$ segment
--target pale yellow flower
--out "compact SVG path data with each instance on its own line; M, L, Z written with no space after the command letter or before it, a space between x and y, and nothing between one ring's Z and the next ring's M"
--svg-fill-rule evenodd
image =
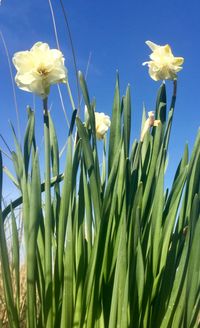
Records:
M95 120L96 136L99 140L104 138L104 136L108 130L111 124L110 118L109 116L104 114L103 112L99 113L100 112L95 112ZM85 120L87 124L89 118L87 106L85 106Z
M163 46L158 45L150 41L146 41L146 43L152 51L152 53L150 56L151 61L144 62L143 65L148 65L149 69L149 74L152 79L156 81L161 80L174 80L177 76L177 72L178 72L182 69L181 65L182 65L184 61L184 57L174 57L171 50L170 46L168 44Z
M96 132L97 139L103 139L111 124L110 118L109 116L102 113L95 112L95 116Z
M17 70L15 78L16 83L20 89L30 92L32 92L40 96L44 99L48 96L51 85L56 83L65 82L67 78L67 70L64 65L64 58L62 52L57 49L50 49L47 43L38 42L28 51L23 51L15 53L13 57L13 63Z
M149 111L148 114L149 117L147 119L144 124L143 131L142 129L140 140L143 141L146 133L150 128L154 126L158 126L161 123L160 120L155 120L155 116L153 111Z

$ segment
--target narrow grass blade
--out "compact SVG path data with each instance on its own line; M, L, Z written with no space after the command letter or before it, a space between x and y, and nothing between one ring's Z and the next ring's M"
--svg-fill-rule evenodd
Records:
M62 328L68 327L72 327L73 321L73 312L74 308L73 293L73 276L74 268L73 259L74 259L73 244L72 220L71 206L69 203L69 208L67 225L66 230L66 241L64 267L64 284L63 288L62 307L61 325L59 326Z
M1 202L2 204L2 184L3 182L2 177L3 179L2 172L2 156L0 151L0 258L2 266L3 283L4 287L4 292L6 303L9 324L11 327L18 328L19 326L19 320L13 296L13 292L11 276L9 264L9 259L6 241L6 239L2 217Z
M189 260L188 265L187 281L186 294L186 310L185 323L188 328L192 317L193 310L195 306L199 291L200 285L199 273L200 271L200 265L199 260L197 254L200 254L200 238L199 240L200 232L200 200L198 195L196 194L194 198L190 220L191 222L190 235L191 233L191 243Z
M28 115L29 117L26 129L24 140L24 164L25 168L26 176L28 175L28 169L32 145L35 149L35 116L33 111L28 107Z
M52 326L52 285L52 215L51 192L51 188L50 183L51 179L50 160L50 143L49 120L49 114L47 106L47 98L43 100L43 109L44 131L44 146L45 168L45 206L44 210L45 236L45 323L47 328L51 328Z
M101 215L101 208L100 191L98 187L97 180L97 178L95 174L94 164L94 160L92 150L90 145L88 136L85 128L79 118L77 118L76 121L77 126L79 135L82 140L82 146L84 157L84 158L88 172L89 177L90 179L91 191L93 202L94 207L95 219L96 224L99 224L100 219Z
M159 263L161 247L160 246L162 227L162 220L164 205L164 163L162 163L162 165L159 176L156 182L156 188L153 205L152 211L151 228L151 235L152 241L151 239L152 251L152 259L153 261L152 266L154 278L158 275L157 274Z
M54 125L50 114L49 117L49 124L50 140L51 154L51 158L52 172L53 176L58 176L59 174L59 153L58 142L56 133ZM60 203L60 186L58 181L54 186L53 208L53 231L57 230L57 223L58 225L57 219L59 215Z
M11 172L10 172L8 168L4 166L3 169L4 172L9 178L18 189L20 189L19 183L18 182Z
M185 182L187 175L187 165L185 169L180 175L176 182L176 186L175 184L174 189L173 196L171 202L171 207L170 207L168 212L166 215L166 217L162 235L163 235L161 243L162 243L162 249L160 261L160 270L161 272L163 266L165 266L167 254L168 252L170 240L173 230L175 223L177 213L181 198Z
M15 276L16 297L16 307L17 309L18 315L19 317L20 303L20 247L18 235L17 220L14 213L13 209L11 209L12 230L12 246L13 264Z
M95 119L94 110L91 105L90 102L90 100L88 90L86 83L86 82L82 73L83 72L78 71L79 81L83 95L85 103L86 104L89 116L91 128L92 128L92 132L94 140L94 143L96 140L96 136Z
M115 243L115 250L117 254L116 260L116 264L114 276L114 282L112 292L111 308L110 313L109 324L109 328L115 327L121 322L122 318L122 314L125 310L123 307L124 293L126 281L127 271L127 241L126 232L125 209L125 200L124 203L123 208L120 219L121 223L119 229L118 228L119 234L119 241Z
M124 117L124 135L125 153L125 157L127 158L129 155L130 138L131 126L131 101L130 90L130 86L129 84L126 91L126 95L123 100L124 102L124 113L123 111Z
M109 152L108 161L108 175L111 171L111 170L114 160L115 155L119 146L119 145L121 138L121 107L120 100L119 81L119 76L117 72L115 89L114 100L112 112L112 116L110 130Z
M32 169L32 173L31 190L30 201L32 208L30 212L30 217L28 238L27 257L27 296L28 324L30 328L35 328L36 324L36 309L37 305L36 300L36 288L35 284L36 272L36 255L37 235L38 229L41 213L41 188L38 157L38 153L36 152L34 161Z
M68 137L66 163L64 176L63 187L61 197L60 210L59 217L58 232L57 239L58 247L57 251L58 261L58 280L61 284L63 273L64 247L66 231L67 221L67 217L69 209L70 200L72 189L72 168L73 170L72 161L72 133L75 121L76 113L76 111L74 111L72 116L70 129Z

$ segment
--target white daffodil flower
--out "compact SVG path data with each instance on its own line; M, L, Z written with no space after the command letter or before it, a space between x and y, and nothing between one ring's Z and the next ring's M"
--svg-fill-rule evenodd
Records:
M153 111L149 111L148 114L149 117L147 119L144 124L144 126L141 133L140 141L143 141L146 133L150 128L154 126L158 126L161 123L160 120L155 120L155 115Z
M95 116L95 120L96 136L99 140L104 138L104 136L108 130L111 124L110 118L109 116L104 114L103 112L99 113L100 112L94 112ZM87 106L85 106L85 121L88 122L89 118L89 116Z
M177 71L178 72L182 69L181 65L182 65L184 61L184 57L174 57L171 50L170 46L168 44L163 46L158 45L150 41L146 41L146 43L152 51L152 53L150 56L151 61L144 62L143 65L148 65L149 69L149 74L152 79L156 81L161 80L172 80L176 79L177 75Z
M58 83L67 81L67 70L64 65L64 58L62 52L57 49L50 49L47 43L38 42L28 51L23 51L15 53L13 57L13 63L17 71L15 78L16 83L20 89L37 94L44 99L48 96L50 89L50 85Z
M95 112L95 119L96 133L97 139L103 139L111 124L110 118L109 116L102 113Z

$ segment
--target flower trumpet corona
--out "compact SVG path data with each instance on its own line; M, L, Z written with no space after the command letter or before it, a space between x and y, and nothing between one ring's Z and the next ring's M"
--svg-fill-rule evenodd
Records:
M36 42L33 46L29 51L23 51L15 53L13 57L13 63L17 71L15 78L16 83L19 88L26 91L35 93L44 99L48 96L50 89L50 85L58 83L67 81L67 70L64 65L64 58L62 52L57 49L50 49L48 43Z
M153 111L149 111L148 114L149 117L147 119L144 124L144 126L141 133L140 141L143 142L146 132L152 127L154 126L158 126L161 123L160 120L155 120L155 116Z
M171 47L167 44L163 46L158 45L150 41L146 41L146 43L152 51L152 53L150 56L151 61L144 62L143 65L148 65L149 69L149 74L152 79L156 81L161 80L172 80L176 79L177 75L177 71L178 72L182 69L181 65L182 65L184 61L184 57L176 57L172 54Z

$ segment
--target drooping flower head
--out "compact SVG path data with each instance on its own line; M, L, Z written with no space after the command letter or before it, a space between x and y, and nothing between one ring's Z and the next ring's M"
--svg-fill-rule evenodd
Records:
M96 129L96 133L97 139L103 139L111 124L110 118L109 116L102 113L95 112L95 117Z
M143 141L145 136L145 135L150 128L154 126L158 126L161 122L160 120L155 120L155 115L153 111L149 111L148 113L148 117L144 124L144 126L142 130L140 140Z
M158 45L150 41L146 41L146 43L152 51L152 53L150 56L151 61L144 62L143 65L148 65L149 69L149 74L152 79L156 81L161 80L174 80L177 76L177 72L178 72L182 69L181 65L182 65L184 61L184 57L174 57L171 50L170 46L167 44L163 46Z
M49 93L51 85L56 83L65 82L67 78L67 70L64 65L64 58L62 52L57 49L50 49L47 43L38 42L33 45L30 51L23 51L15 53L13 57L13 63L17 71L15 78L16 83L20 89L30 92L32 92L42 97L43 99L47 97Z
M104 114L103 112L99 113L100 112L94 112L95 116L95 122L96 136L99 140L104 138L104 136L108 130L111 124L110 118L109 116ZM87 106L85 106L85 118L86 122L87 122L89 118Z

